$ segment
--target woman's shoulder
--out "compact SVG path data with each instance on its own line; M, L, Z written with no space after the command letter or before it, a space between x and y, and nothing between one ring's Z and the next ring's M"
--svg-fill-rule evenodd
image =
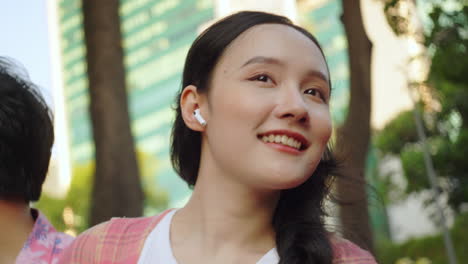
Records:
M361 248L355 244L346 239L340 237L336 235L332 235L330 239L332 246L334 254L333 264L377 264L375 258L367 251Z
M95 226L80 234L64 252L59 263L124 263L136 263L139 257L140 252L143 247L146 238L158 223L170 210L167 210L158 215L150 217L128 218L113 218L108 221Z

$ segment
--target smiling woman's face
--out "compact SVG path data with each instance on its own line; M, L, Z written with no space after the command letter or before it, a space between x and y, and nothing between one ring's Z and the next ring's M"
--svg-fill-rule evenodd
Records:
M310 177L318 164L331 134L331 122L329 110L330 90L326 63L319 49L313 41L292 27L276 24L261 24L253 27L243 33L228 46L213 70L208 97L205 104L200 106L208 123L203 137L201 162L214 162L214 166L219 172L249 185L264 189L285 189L298 186Z

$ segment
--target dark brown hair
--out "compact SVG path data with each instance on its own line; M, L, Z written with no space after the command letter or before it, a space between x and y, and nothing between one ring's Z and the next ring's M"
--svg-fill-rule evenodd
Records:
M11 60L0 57L0 199L20 199L26 202L35 201L39 199L48 168L54 136L51 112L35 85L27 80L26 76L20 76L19 72L12 72L18 68Z

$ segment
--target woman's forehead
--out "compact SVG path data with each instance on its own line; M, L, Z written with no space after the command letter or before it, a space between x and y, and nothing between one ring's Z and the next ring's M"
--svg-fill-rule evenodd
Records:
M255 58L268 58L285 66L293 64L309 68L305 70L309 70L317 71L328 77L328 73L325 60L318 46L308 37L294 28L290 26L278 24L260 24L252 27L241 34L226 48L221 57L218 65L223 65L226 70L231 70L235 68L239 68Z

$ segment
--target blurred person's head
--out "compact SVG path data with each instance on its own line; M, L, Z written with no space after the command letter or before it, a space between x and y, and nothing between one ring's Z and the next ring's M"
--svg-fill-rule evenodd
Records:
M43 183L47 174L54 136L51 112L35 85L28 80L27 76L22 76L20 68L4 57L0 57L0 200L10 200L26 202L37 201L40 197Z
M327 146L331 133L331 120L329 110L331 87L329 70L321 48L314 36L284 17L261 12L240 12L223 19L208 28L193 43L186 58L181 89L177 99L176 117L173 125L171 155L174 168L185 181L196 189L200 169L204 159L211 162L210 166L224 172L233 180L254 190L282 192L272 219L276 233L276 244L283 263L294 263L297 256L305 263L309 260L331 261L331 249L323 223L323 201L329 190L331 177L330 172L336 168L336 163ZM200 124L191 114L198 109L208 125ZM270 147L279 151L272 152Z

